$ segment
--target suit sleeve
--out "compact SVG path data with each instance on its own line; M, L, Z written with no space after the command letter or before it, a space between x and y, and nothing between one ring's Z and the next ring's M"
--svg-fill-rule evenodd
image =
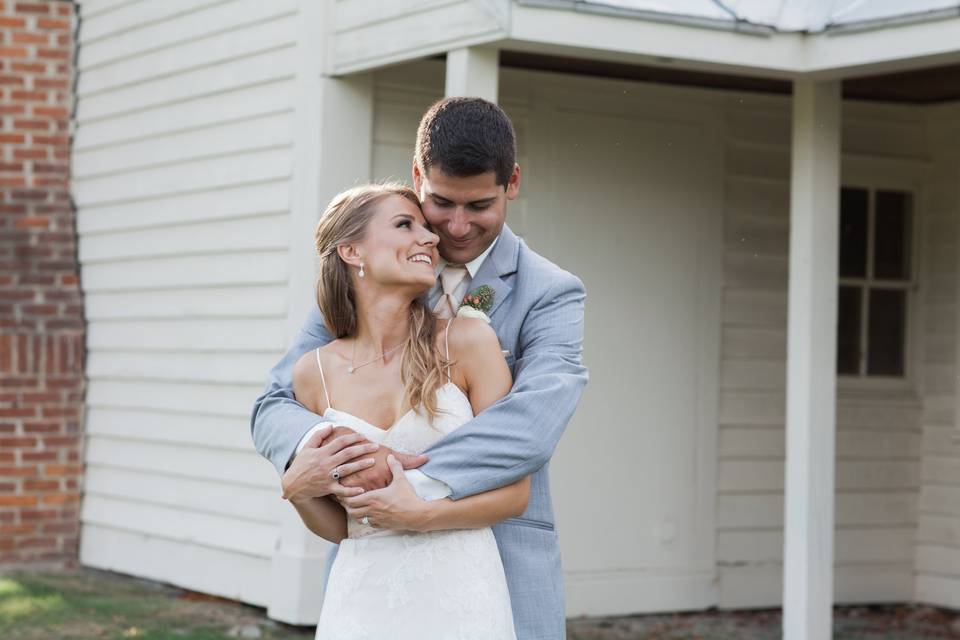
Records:
M587 371L581 363L585 296L583 284L574 276L564 273L564 277L546 292L528 313L522 324L517 351L522 355L516 362L514 383L510 393L469 422L461 426L427 451L431 460L421 468L424 474L450 485L454 500L507 485L533 473L549 461L577 405L588 378Z
M293 366L302 355L310 350L328 343L332 338L325 326L318 308L314 306L286 354L270 371L264 392L255 400L251 420L251 434L256 450L273 464L281 476L286 470L298 444L311 428L326 421L320 416L310 411L294 399L292 376Z

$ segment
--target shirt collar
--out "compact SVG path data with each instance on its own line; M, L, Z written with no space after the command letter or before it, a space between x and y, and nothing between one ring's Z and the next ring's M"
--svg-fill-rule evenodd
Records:
M500 236L498 235L490 245L477 257L464 265L468 272L471 278L474 278L482 265L495 246ZM435 274L438 278L444 267L448 264L446 260L440 257L435 269Z

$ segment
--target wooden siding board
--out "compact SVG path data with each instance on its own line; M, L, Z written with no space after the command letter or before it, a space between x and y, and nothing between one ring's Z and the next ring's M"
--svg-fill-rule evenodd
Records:
M80 150L127 141L167 135L171 133L211 126L277 112L292 110L294 99L294 87L290 75L263 82L240 86L210 94L195 96L189 100L155 105L132 112L105 116L99 118L78 114L74 148ZM80 99L77 106L78 112L83 109L84 101Z
M249 351L194 351L178 350L162 352L150 349L150 345L143 345L143 349L124 348L111 350L91 349L88 354L87 373L91 379L121 378L131 380L143 380L179 382L202 382L228 384L264 384L266 372L276 363L276 349L258 349L252 344Z
M92 68L82 69L77 82L77 96L92 102L98 96L109 94L117 95L125 91L145 91L149 96L151 88L172 78L189 86L195 73L203 69L209 69L217 75L224 74L230 75L227 69L236 64L256 64L258 60L271 58L270 51L292 47L295 42L294 33L295 20L288 14L251 24L245 28L227 31L199 40L185 42L177 46L120 58L111 63Z
M90 438L101 437L203 447L224 450L248 452L253 446L250 432L249 417L233 416L227 417L179 413L158 413L147 410L101 407L89 407L86 432Z
M92 205L81 207L78 212L78 230L82 243L93 234L112 231L163 227L178 224L194 224L214 220L231 220L245 217L289 212L290 202L290 184L286 175L271 180L237 184L214 190L171 195L152 199L110 204Z
M224 123L215 123L208 127L179 132L163 136L87 149L74 149L73 161L77 168L73 175L74 179L83 179L98 175L125 172L142 168L208 157L213 157L270 147L292 144L294 135L290 110Z
M289 78L296 61L296 48L284 45L271 48L265 52L254 52L245 58L235 58L218 65L201 67L178 75L166 76L80 98L77 109L78 116L94 121L108 117L151 109L179 103L281 80Z
M80 548L80 560L86 566L130 574L261 606L268 605L270 585L270 558L228 551L218 548L162 538L146 533L133 532L120 528L107 527L84 522Z
M85 289L92 292L111 291L141 291L153 289L187 288L232 285L243 286L285 283L287 276L286 252L276 251L260 251L209 256L205 255L141 260L131 260L81 266L81 276Z
M166 21L152 23L133 30L126 31L104 40L85 42L78 52L78 69L82 72L119 60L127 59L160 49L177 46L193 41L209 37L225 31L236 30L282 15L296 11L298 0L273 0L267 3L260 0L243 0L236 2L214 4L202 7L191 20L170 22Z

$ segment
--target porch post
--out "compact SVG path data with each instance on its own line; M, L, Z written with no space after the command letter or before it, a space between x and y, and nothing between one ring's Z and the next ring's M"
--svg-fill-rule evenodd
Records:
M499 50L487 47L467 47L447 52L446 71L445 96L471 96L480 97L495 103L498 99L499 61Z
M289 218L288 297L285 344L289 344L305 320L311 305L315 305L315 265L314 230L319 216L328 201L341 190L369 180L371 176L373 112L373 77L370 73L339 77L324 75L323 40L317 33L325 34L328 5L324 2L302 2L299 9L297 74L293 125L292 182ZM270 568L270 586L267 613L270 618L293 624L315 624L320 615L326 563L332 545L306 529L293 507L283 501L277 512L278 534Z
M819 82L807 79L794 81L790 217L789 293L788 305L784 561L783 584L783 637L787 640L829 640L832 636L834 506L836 343L839 219L840 126L841 91L839 81Z

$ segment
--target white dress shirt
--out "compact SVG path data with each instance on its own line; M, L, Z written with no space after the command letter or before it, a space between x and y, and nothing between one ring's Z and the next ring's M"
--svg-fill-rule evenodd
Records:
M425 500L434 500L449 496L452 492L449 486L440 481L425 475L417 469L406 470L406 477L414 487L418 495ZM477 273L499 239L499 234L490 245L478 256L473 260L464 264L468 274L453 292L455 299L462 299L469 290L470 284ZM311 428L301 439L296 448L294 457L301 451L309 437L323 426L323 423L319 423ZM435 274L437 278L448 262L441 257L435 267ZM431 290L431 300L441 285L438 281Z

